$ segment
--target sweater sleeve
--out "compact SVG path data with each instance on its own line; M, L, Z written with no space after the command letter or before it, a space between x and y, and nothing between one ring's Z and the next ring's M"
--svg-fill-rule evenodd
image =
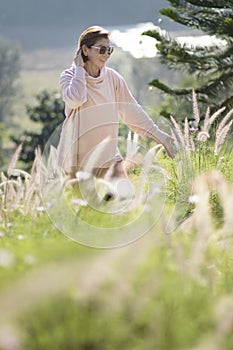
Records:
M63 99L67 107L71 109L75 109L79 107L84 103L86 102L87 98L87 93L85 75L85 71L83 67L77 67L73 65L70 69L64 70L61 74L59 82L60 86L61 86Z
M117 85L116 92L119 111L120 116L125 124L132 130L138 134L143 137L149 137L155 140L155 141L164 145L168 142L170 142L171 137L166 133L159 129L158 127L138 103L130 92L124 79L119 75L118 83Z

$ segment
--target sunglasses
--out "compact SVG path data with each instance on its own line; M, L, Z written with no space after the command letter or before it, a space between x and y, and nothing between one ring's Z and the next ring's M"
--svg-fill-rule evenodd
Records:
M103 46L91 46L91 48L94 48L98 50L100 55L101 53L102 55L107 53L109 55L111 55L114 49L113 46L107 46L109 47Z

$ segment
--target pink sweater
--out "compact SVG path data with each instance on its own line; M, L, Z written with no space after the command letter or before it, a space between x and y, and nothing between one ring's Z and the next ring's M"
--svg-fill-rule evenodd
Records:
M65 105L65 112L66 118L63 126L58 149L59 161L60 165L67 171L78 166L84 166L87 162L91 154L102 141L106 139L106 145L103 152L96 152L95 167L104 167L108 166L109 161L122 159L118 149L118 116L132 130L142 136L148 136L154 139L159 143L166 144L169 135L160 130L137 102L130 92L123 77L114 70L106 66L102 68L100 76L96 78L89 76L83 67L78 67L73 64L70 68L62 72L60 79L60 84Z

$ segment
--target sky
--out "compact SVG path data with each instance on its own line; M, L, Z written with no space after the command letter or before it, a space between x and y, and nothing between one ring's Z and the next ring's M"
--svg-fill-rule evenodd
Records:
M148 36L141 35L141 33L147 30L152 29L159 29L159 27L154 25L151 21L146 23L141 23L130 27L110 28L111 34L111 39L112 43L121 48L125 51L130 52L135 58L148 57L152 57L156 56L157 50L155 46L156 40ZM189 46L195 46L199 45L208 46L223 43L222 41L218 39L214 36L202 35L188 35L184 36L180 35L178 31L176 39L182 44L185 44Z

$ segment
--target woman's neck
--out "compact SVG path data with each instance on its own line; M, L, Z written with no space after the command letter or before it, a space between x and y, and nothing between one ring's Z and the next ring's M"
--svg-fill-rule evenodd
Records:
M93 77L98 77L100 74L100 69L98 67L91 65L87 64L89 63L87 61L84 67L88 74Z

